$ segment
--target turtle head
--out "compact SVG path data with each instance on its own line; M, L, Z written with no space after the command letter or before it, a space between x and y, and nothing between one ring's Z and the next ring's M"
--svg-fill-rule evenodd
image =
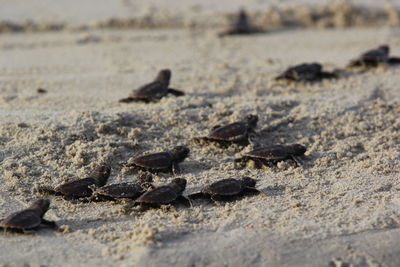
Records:
M190 151L186 146L177 146L170 151L170 152L175 160L180 162L184 160L188 155Z
M50 204L50 200L48 199L39 199L35 201L30 205L31 210L32 209L37 209L41 211L41 215L44 215L47 211L49 208Z
M388 55L390 50L389 46L387 45L382 45L377 48L382 51L386 54Z
M176 178L172 180L171 184L178 187L180 192L184 191L186 187L187 182L186 179L180 178Z
M249 128L254 128L257 126L258 120L258 116L256 115L249 114L251 115L247 115L244 120L248 125Z
M160 71L159 72L155 80L156 81L160 82L165 85L168 86L171 78L171 71L168 69L164 69Z
M247 14L246 12L242 7L239 11L239 15L238 17L239 21L246 21L247 19Z
M256 180L252 178L248 177L244 177L241 179L242 181L243 186L248 187L254 188L256 184Z
M239 12L239 13L236 19L232 24L233 27L239 30L241 30L246 31L248 27L247 14L244 9L240 9Z
M299 156L303 155L306 151L306 147L300 144L293 144L291 147L293 151L294 152L292 152L294 156Z
M101 165L95 169L91 176L92 177L97 180L97 182L98 186L103 186L106 184L111 172L111 168L109 165L105 164Z

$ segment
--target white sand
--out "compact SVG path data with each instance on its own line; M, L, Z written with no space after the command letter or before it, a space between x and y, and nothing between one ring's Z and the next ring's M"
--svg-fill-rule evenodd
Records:
M57 185L65 180L83 177L101 161L109 161L113 168L109 183L134 180L134 176L118 164L137 154L168 149L177 144L188 144L191 150L190 157L182 163L183 175L188 181L187 194L221 178L250 176L258 180L258 185L268 196L249 197L220 207L198 200L192 209L174 207L126 215L121 212L122 203L91 203L73 204L52 196L52 207L45 217L71 228L63 234L44 229L35 236L1 234L0 265L79 265L163 266L171 264L182 266L326 266L333 260L340 267L340 262L363 266L399 266L400 184L399 180L400 152L399 147L400 111L399 68L381 68L368 72L354 72L342 79L309 85L279 85L272 81L273 77L290 65L305 62L320 61L329 70L342 67L360 52L383 43L389 43L393 55L400 55L400 36L397 29L385 27L378 29L286 30L257 36L220 39L216 37L217 29L195 30L94 30L83 32L64 32L12 34L2 33L0 40L0 145L0 193L1 217L22 208L39 196L32 193L34 185ZM207 134L209 128L216 124L236 121L249 113L258 114L260 119L257 129L261 144L304 143L308 148L305 166L296 167L290 162L281 163L275 168L235 170L232 160L243 152L233 149L226 151L213 147L201 147L190 142L191 137ZM169 96L154 104L119 104L117 100L128 95L131 90L152 79L161 68L170 68L173 72L171 86L185 91L188 95L178 98ZM155 177L157 185L171 181L171 175L162 174ZM38 87L48 89L46 94L36 94Z

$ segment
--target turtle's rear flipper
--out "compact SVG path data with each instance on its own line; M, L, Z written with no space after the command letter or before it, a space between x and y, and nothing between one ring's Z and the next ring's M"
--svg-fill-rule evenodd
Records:
M183 96L186 94L182 91L171 88L168 88L168 89L167 93L170 94L174 95L175 96Z
M395 65L400 64L400 58L398 57L391 57L388 59L388 63L392 65Z

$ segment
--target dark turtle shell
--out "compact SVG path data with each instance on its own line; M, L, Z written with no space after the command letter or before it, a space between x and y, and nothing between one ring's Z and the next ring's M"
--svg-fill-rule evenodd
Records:
M169 69L165 69L160 71L154 81L143 86L133 91L129 96L129 98L133 99L146 100L157 99L161 98L167 94L168 92L168 88L171 76L171 72Z
M246 138L248 133L247 129L248 127L246 123L242 122L236 122L224 126L218 127L212 130L209 135L208 138L216 140L231 141L240 141Z
M256 149L245 154L245 156L247 156L253 158L257 158L269 160L284 160L289 158L293 156L300 156L304 154L306 150L304 146L297 144L288 146L280 145L276 145L262 148Z
M41 222L41 218L38 214L37 211L31 209L27 209L22 211L14 213L10 215L6 218L0 222L0 227L2 228L13 229L21 229L28 230L36 228L40 226Z
M321 72L322 68L322 66L318 63L305 63L291 67L288 68L284 73L277 77L278 79L283 78L297 81L302 80L312 80L316 79Z
M66 196L70 196L76 198L87 197L91 196L93 192L93 188L100 187L105 185L110 175L111 168L107 165L101 165L94 170L89 176L89 177L69 182L57 186L54 190L57 194L59 194Z
M137 166L145 168L150 169L160 170L170 168L174 160L174 159L173 155L169 152L157 152L159 153L154 153L136 157L130 162L133 164Z
M140 197L135 201L139 203L160 204L168 204L172 202L177 199L180 195L169 185L164 185L166 186L161 186L154 189L145 193Z
M249 34L260 33L264 31L262 30L252 26L248 21L248 17L246 12L244 11L246 10L241 9L238 14L237 16L226 31L220 33L219 36L222 37L228 35L244 35Z
M176 178L170 184L162 186L157 187L145 193L141 196L135 201L136 203L159 204L168 204L174 201L179 197L182 196L182 192L185 190L186 184L186 179Z
M161 98L166 95L168 91L168 87L164 84L158 81L157 81L150 83L143 86L132 92L129 96L130 98L137 99L148 99L148 100Z
M141 184L137 183L121 183L119 184L114 184L107 186L102 187L97 189L94 193L94 194L98 196L103 196L116 199L119 198L129 198L133 199L138 197L145 192Z
M242 183L242 181L236 179L230 178L226 179L224 179L216 182L208 186L202 190L202 193L213 195L217 195L226 196L236 195L243 191L245 188Z
M361 55L360 58L361 60L368 61L384 62L388 60L389 52L389 47L385 45L381 46L376 49L373 49L366 52Z
M397 58L389 58L389 54L390 48L386 45L382 45L375 49L369 50L360 55L359 57L351 61L349 65L351 67L358 67L362 66L367 67L376 67L381 63L397 64Z
M0 221L0 228L8 229L13 230L11 229L18 230L28 230L37 228L41 225L43 216L47 211L51 202L47 199L40 199L35 201L34 201L30 207L21 211L13 213L4 219Z
M82 197L87 197L91 196L93 192L93 189L96 185L97 181L93 178L89 177L90 178L86 178L78 180L65 183L58 186L54 189L55 192L65 196Z

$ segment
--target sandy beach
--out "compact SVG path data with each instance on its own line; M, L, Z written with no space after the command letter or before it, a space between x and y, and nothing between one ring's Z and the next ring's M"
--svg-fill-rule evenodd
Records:
M0 93L0 218L28 206L31 201L41 197L34 189L39 186L56 186L67 180L83 178L102 162L108 162L112 168L109 184L136 180L137 175L121 164L136 155L167 150L177 145L187 145L192 152L181 165L182 175L188 182L184 195L198 191L204 186L223 178L249 176L257 180L257 188L266 193L218 205L205 201L195 201L193 207L167 206L142 213L137 212L123 213L123 202L72 203L50 195L51 207L44 217L62 226L60 232L42 228L36 235L1 234L0 266L226 266L400 266L400 179L400 110L399 67L382 66L372 70L346 70L340 79L313 83L277 83L274 78L289 66L305 62L320 62L328 72L341 69L362 52L383 44L390 45L392 55L400 56L400 36L394 15L383 17L381 11L371 12L376 18L376 26L354 22L331 24L331 20L289 27L283 21L280 27L270 27L265 34L218 38L218 34L238 7L247 5L247 1L223 1L217 6L210 1L174 1L175 6L164 1L102 1L90 12L93 1L87 1L78 9L75 3L55 5L43 0L29 12L23 5L28 1L0 1L8 8L0 10ZM238 121L248 114L258 114L257 139L260 145L301 143L307 147L303 165L297 166L291 160L278 163L276 167L257 169L250 163L243 169L236 168L233 160L253 148L202 146L190 140L194 137L205 136L214 125ZM155 103L117 103L134 89L154 79L158 71L167 68L172 70L171 86L187 93L183 97L168 96ZM263 11L273 5L282 9L295 5L292 1L249 1L249 13L255 15L255 24L263 25ZM170 182L175 176L162 173L154 176L154 184L161 185ZM142 21L157 6L151 24ZM115 20L128 24L113 28ZM372 10L379 10L369 1L365 1ZM45 88L47 93L37 94L38 88ZM41 6L43 11L40 17L35 10ZM172 20L181 13L182 21ZM57 31L49 26L62 25ZM390 7L400 6L396 0ZM305 6L316 2L304 1Z

